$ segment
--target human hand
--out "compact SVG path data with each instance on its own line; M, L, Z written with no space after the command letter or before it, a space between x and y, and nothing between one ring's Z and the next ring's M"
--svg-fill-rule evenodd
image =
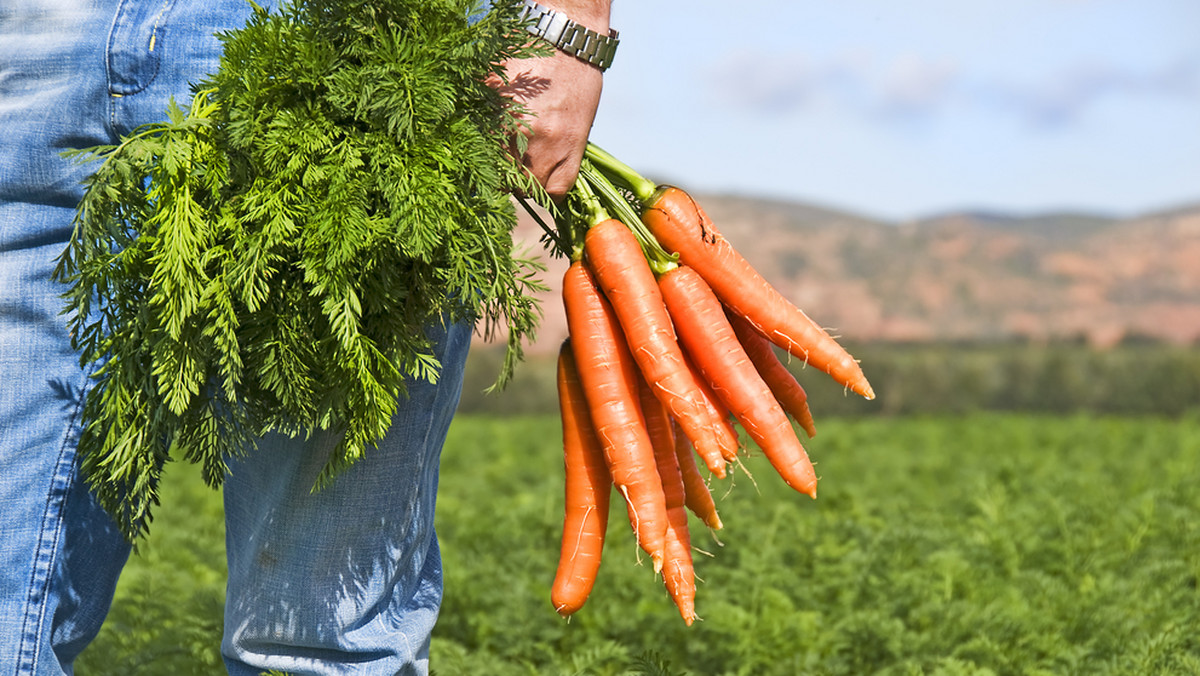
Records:
M523 131L528 142L520 159L553 200L561 202L575 181L600 99L603 76L599 68L556 49L550 56L514 60L504 65L508 84L493 83L500 92L526 108L521 120L529 126ZM539 0L540 4L562 11L579 23L602 34L608 33L610 0Z

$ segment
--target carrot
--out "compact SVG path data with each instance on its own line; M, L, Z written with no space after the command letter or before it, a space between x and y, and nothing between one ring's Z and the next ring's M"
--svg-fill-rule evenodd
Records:
M667 523L665 500L656 468L653 449L642 418L637 391L637 370L610 304L605 300L590 271L578 260L569 265L564 277L562 293L573 352L595 432L600 440L613 482L625 498L639 545L651 556L656 572L660 570L664 558Z
M670 449L674 453L675 441L675 425L664 403L656 398L645 379L638 377L638 384L639 404L641 408L648 436L654 449L656 460L656 466L662 467L657 459L664 449ZM668 480L660 475L660 480L663 486L665 498L669 509L672 497Z
M680 262L696 269L724 303L755 326L769 340L828 374L841 384L868 399L874 398L874 393L857 362L822 328L766 281L719 232L700 206L687 192L668 186L657 192L644 210L642 220L659 243L667 250L678 254Z
M682 343L716 393L762 450L784 481L795 490L816 497L816 475L807 454L800 443L787 416L745 353L725 315L721 302L697 272L685 264L659 277L659 286Z
M807 400L806 392L787 368L780 362L773 349L772 344L741 316L729 311L727 315L739 341L757 370L785 411L793 416L805 431L810 439L816 435L815 424Z
M687 367L654 277L635 235L619 220L609 219L587 229L584 246L585 258L606 298L610 301L640 371L656 396L663 402L691 440L711 471L719 477L725 476L725 455L731 452L736 454L737 440L726 435L710 416L693 375Z
M563 431L565 478L565 509L560 558L551 593L552 604L557 612L565 617L579 610L585 603L593 588L600 564L607 526L612 482L600 442L594 431L569 339L561 347L558 361L557 382Z
M705 481L699 472L690 442L685 435L680 432L675 435L675 451L685 490L685 505L712 530L720 530L723 526L718 514L713 498Z
M724 436L736 440L731 444L722 445L723 458L728 461L736 461L738 448L738 434L735 427L728 409L713 391L711 386L702 376L690 358L685 353L684 358L695 379L704 398L704 403L710 415L722 429L720 433Z
M835 380L869 399L875 395L856 361L826 332L762 278L719 232L700 206L685 192L677 188L664 188L643 214L643 220L653 234L664 247L679 254L681 261L695 268L729 307L745 318L773 342L831 375Z
M663 571L664 583L686 624L691 625L696 617L694 606L696 589L687 513L685 506L685 486L676 455L673 423L665 405L657 399L646 382L641 380L639 389L641 403L647 426L653 444L657 470L662 483L667 508L668 520L665 557Z
M704 211L688 193L671 186L659 187L594 144L588 143L587 157L606 179L611 178L628 187L642 204L642 222L658 245L668 252L677 253L680 262L689 265L701 274L721 300L746 319L777 345L832 376L835 380L868 399L874 399L875 394L856 361L824 330L762 277L718 231Z
M824 330L771 286L724 238L700 206L687 192L675 187L657 185L594 144L589 142L584 155L594 169L589 180L601 184L615 181L629 190L642 207L640 222L648 231L645 237L658 247L677 256L679 261L695 268L710 285L719 298L737 312L745 317L773 342L831 375L838 382L869 399L874 398L874 393L856 361Z

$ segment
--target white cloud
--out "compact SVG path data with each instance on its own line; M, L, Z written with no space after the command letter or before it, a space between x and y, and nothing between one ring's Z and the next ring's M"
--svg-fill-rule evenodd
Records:
M875 102L880 110L893 114L922 113L935 109L952 97L957 75L955 68L946 62L925 60L909 54L896 60L888 66L875 86Z
M848 54L819 61L798 53L773 55L742 53L729 56L715 71L714 88L727 103L769 115L786 115L819 106L832 106L843 112L869 118L902 120L941 114L954 105L999 111L1036 126L1049 127L1070 124L1086 113L1091 107L1108 98L1200 99L1200 56L1185 58L1154 68L1136 69L1103 63L1083 63L1046 73L1036 81L1019 82L969 74L953 63L910 54L887 60L863 54Z
M1096 63L1082 64L1051 74L1040 82L1028 83L986 83L980 90L985 101L1013 111L1038 126L1057 126L1071 123L1086 113L1089 108L1108 98L1153 99L1194 99L1200 97L1200 58L1178 60L1157 68L1137 70Z
M773 115L787 115L809 107L830 106L872 116L920 116L934 112L952 98L957 79L955 68L947 62L927 60L915 55L906 55L886 63L862 53L850 53L818 62L800 54L769 55L742 53L730 57L716 69L715 83L723 97L735 105Z

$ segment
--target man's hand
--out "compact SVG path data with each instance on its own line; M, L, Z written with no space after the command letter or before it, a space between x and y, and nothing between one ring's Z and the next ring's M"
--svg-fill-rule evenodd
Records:
M560 201L571 188L577 175L600 98L603 78L599 69L575 57L556 50L554 54L546 57L519 59L505 65L509 83L497 88L505 95L524 106L529 113L524 120L527 124L528 146L521 160L554 201ZM579 23L602 34L608 33L610 0L539 0L540 4L562 11Z

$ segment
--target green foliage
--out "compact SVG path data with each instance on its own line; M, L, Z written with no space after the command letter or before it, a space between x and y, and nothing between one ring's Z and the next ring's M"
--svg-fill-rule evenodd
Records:
M1084 412L1139 415L1150 414L1177 416L1200 410L1200 349L1159 344L1121 346L1105 350L1070 344L981 344L977 345L866 345L853 349L874 385L879 400L866 402L842 395L842 390L815 371L794 370L810 393L816 415L873 413L902 414L962 413L983 410L1028 411L1052 414Z
M220 652L226 573L223 508L220 494L207 487L196 467L181 466L163 476L164 487L174 498L159 511L154 537L142 539L120 578L117 599L109 613L99 638L77 661L75 673L133 676L207 676L224 673Z
M686 628L635 544L620 504L615 503L600 578L587 605L567 622L555 615L548 598L558 553L563 497L558 421L552 417L498 419L461 415L454 423L443 457L437 519L445 570L446 597L432 645L431 664L439 676L560 674L851 675L1196 675L1200 664L1200 498L1193 487L1200 472L1200 420L975 414L952 418L831 419L808 445L821 477L820 498L814 502L785 488L761 456L746 459L755 484L742 474L714 486L725 527L719 544L693 519L693 543L713 556L697 555L699 623ZM146 588L146 577L189 566L189 550L151 538L122 581L110 624L85 656L89 674L121 673L122 658L155 656L153 673L191 673L163 649L189 641L184 625L211 626L220 616L186 604L176 610L173 628L154 634L164 615L136 616L150 598L185 598L204 592L214 574L165 576L160 587ZM201 491L214 502L194 521L215 562L221 551L218 497ZM145 636L143 643L125 642L124 635Z
M532 264L514 253L510 232L516 220L509 192L537 190L505 148L517 124L514 108L483 80L501 75L500 62L527 55L514 6L502 3L475 25L466 21L474 5L463 0L298 0L275 15L257 7L246 27L222 36L224 52L218 71L202 84L186 112L172 103L166 121L138 129L118 145L77 152L84 159L103 159L79 207L75 232L55 274L73 285L67 296L71 331L84 363L96 365L80 446L85 474L102 502L132 538L143 533L151 517L162 467L172 455L200 464L210 486L221 483L227 458L247 451L265 430L304 435L320 428L345 436L322 474L322 483L361 456L386 431L407 379L434 380L440 368L427 339L426 328L443 321L480 320L485 334L502 323L509 331L510 368L538 317Z
M851 395L825 375L781 354L806 390L818 424L832 416L961 414L982 411L1027 411L1052 414L1090 412L1107 414L1180 416L1200 410L1200 348L1156 344L1126 345L1102 351L1074 344L921 344L907 345L869 344L849 346L852 354L860 360L878 396L873 402ZM518 385L503 397L484 396L487 377L498 366L500 355L495 349L475 349L468 364L461 410L468 413L501 414L553 413L556 409L552 356L528 358L513 382Z
M675 670L696 674L1072 674L1189 673L1186 665L1200 657L1200 643L1179 629L1199 622L1200 502L1191 487L1200 469L1200 422L974 415L956 419L828 421L809 446L821 476L820 498L814 503L784 488L761 456L746 461L756 486L743 475L717 486L718 504L727 527L718 546L693 519L695 545L714 554L698 557L700 623L684 628L660 583L639 558L619 504L615 506L599 581L587 606L567 623L550 614L547 596L557 554L561 482L555 421L459 419L453 448L492 448L487 461L474 452L446 452L440 509L448 598L434 643L435 661L444 647L492 661L488 673L573 673L571 659L615 642L630 657L652 649Z

